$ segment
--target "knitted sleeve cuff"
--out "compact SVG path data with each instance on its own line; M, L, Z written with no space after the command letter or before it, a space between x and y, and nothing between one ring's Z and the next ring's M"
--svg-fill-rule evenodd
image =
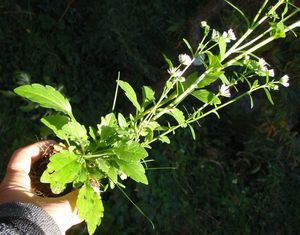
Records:
M20 231L24 232L24 234L28 234L43 235L41 234L50 235L61 235L60 229L51 216L42 208L30 203L14 202L10 203L0 204L0 222L8 222L14 225Z

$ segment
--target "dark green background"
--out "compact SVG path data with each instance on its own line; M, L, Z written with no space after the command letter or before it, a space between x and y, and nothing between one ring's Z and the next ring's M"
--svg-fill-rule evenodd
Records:
M138 185L130 181L126 182L128 194L155 223L156 229L152 230L151 225L118 190L104 194L105 216L97 234L178 234L182 235L213 234L299 234L300 210L299 198L300 194L300 153L298 133L300 129L300 110L299 106L300 40L290 35L285 41L278 41L259 52L274 68L277 74L290 74L290 87L274 93L275 106L270 105L263 94L257 93L254 99L255 107L250 109L249 100L245 99L221 112L221 120L211 116L197 128L197 140L193 141L189 131L181 130L173 137L170 145L154 145L149 157L156 160L150 167L177 167L177 170L148 170L149 186ZM46 111L13 96L12 89L21 84L36 82L55 86L70 98L76 117L85 124L94 124L111 109L118 70L122 79L128 81L137 89L146 84L158 89L166 75L167 66L161 54L166 54L173 60L177 60L177 55L186 51L181 38L189 38L191 34L191 23L200 13L216 28L223 30L231 28L239 34L244 29L243 20L225 4L218 12L200 11L211 1L199 0L154 0L150 1L94 0L79 1L45 0L1 0L0 5L0 91L0 132L1 174L4 175L6 163L14 149L40 139L40 126L39 119ZM249 15L253 15L258 1L235 0L236 4L242 7ZM117 105L118 110L130 110L129 103L119 99ZM74 229L73 234L87 234L83 225Z

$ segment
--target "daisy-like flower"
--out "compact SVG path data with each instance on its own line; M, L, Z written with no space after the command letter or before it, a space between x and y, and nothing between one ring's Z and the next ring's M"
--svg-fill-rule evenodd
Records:
M192 60L189 55L185 54L180 54L178 58L180 63L182 63L184 65L189 65L192 61Z
M279 81L283 86L288 87L289 87L289 76L288 75L284 75Z
M221 85L223 86L221 86L219 91L221 96L227 97L231 97L231 95L229 87L223 84Z
M176 68L172 67L167 70L167 71L172 77L176 77L176 78L181 76L182 75L182 71Z
M275 75L274 69L270 69L272 70L268 70L268 76L270 77L274 77Z
M236 39L236 37L232 29L229 29L227 33L226 31L224 32L223 32L222 36L224 39L226 43L230 43L231 41L235 41Z
M259 58L258 64L259 64L261 71L266 72L268 70L266 61L262 58Z
M201 27L206 28L204 27L209 27L206 21L201 21L200 25L201 23Z

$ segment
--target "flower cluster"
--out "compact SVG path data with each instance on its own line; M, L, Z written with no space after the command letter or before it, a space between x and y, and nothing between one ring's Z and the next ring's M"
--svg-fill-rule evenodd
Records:
M189 66L192 62L192 60L189 55L185 54L180 54L178 57L180 63L187 66L188 64Z
M282 85L286 87L289 87L289 76L288 75L284 75L279 81L281 84Z
M225 97L229 97L227 98L231 97L231 92L230 94L229 86L227 86L224 84L222 84L219 90L220 95Z
M223 32L222 36L224 39L226 43L230 43L231 41L235 41L236 39L236 37L232 29L230 29L226 32L227 31Z

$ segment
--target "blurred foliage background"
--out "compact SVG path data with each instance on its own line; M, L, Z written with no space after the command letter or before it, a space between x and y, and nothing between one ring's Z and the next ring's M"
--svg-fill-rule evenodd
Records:
M148 171L150 186L144 186L128 181L126 192L154 222L156 227L154 231L150 224L118 190L104 194L105 216L97 234L133 235L140 234L178 234L182 235L213 234L299 234L300 210L299 198L300 194L300 142L299 138L300 124L300 90L299 77L300 39L290 35L287 39L276 42L259 52L275 69L277 74L288 73L291 79L290 87L274 93L275 106L270 105L263 94L256 93L254 109L250 109L249 100L245 99L221 112L221 120L210 116L197 129L197 140L193 141L188 130L181 130L174 136L170 145L155 145L150 157L156 160L150 165L155 169ZM94 124L111 109L118 70L121 74L121 78L128 81L137 89L146 84L158 90L165 77L167 67L162 55L166 55L173 60L177 60L177 55L186 50L182 42L182 37L193 41L199 33L199 20L208 20L212 26L222 31L231 28L238 34L245 28L238 14L221 0L154 0L150 1L94 0L79 1L43 0L0 0L0 107L0 150L1 156L0 171L3 178L7 161L14 149L40 139L40 127L39 118L45 114L43 110L16 97L11 91L18 85L36 82L55 86L69 97L79 120L86 124ZM247 15L253 15L261 0L234 0L235 4L246 10ZM82 224L73 229L69 234L88 234ZM119 110L130 110L129 103L120 99L117 103ZM176 170L155 170L156 167L176 167Z

